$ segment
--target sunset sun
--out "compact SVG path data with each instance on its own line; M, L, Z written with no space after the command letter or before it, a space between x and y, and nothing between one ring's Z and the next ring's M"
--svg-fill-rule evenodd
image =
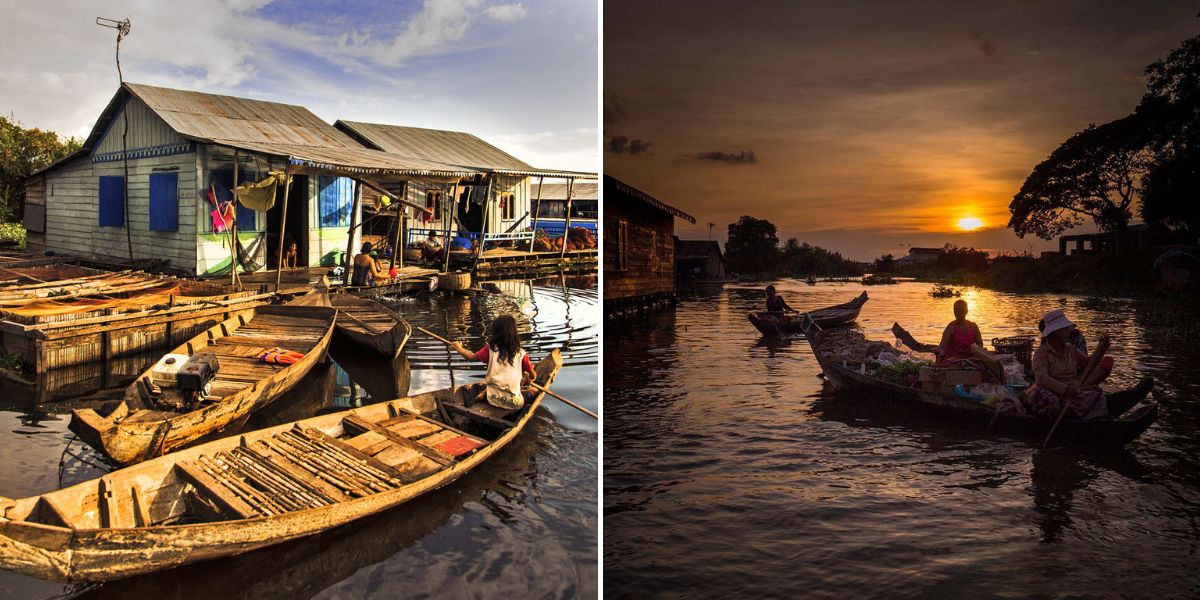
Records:
M957 222L957 226L960 230L967 231L973 231L982 227L983 223L981 219L974 217L964 217Z

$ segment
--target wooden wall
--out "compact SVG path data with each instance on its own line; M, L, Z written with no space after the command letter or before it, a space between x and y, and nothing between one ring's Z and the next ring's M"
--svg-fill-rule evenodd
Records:
M607 307L610 301L631 301L641 297L673 295L675 290L674 239L674 216L656 209L639 200L605 189L602 245L604 260L604 299ZM625 269L620 271L617 250L618 232L621 221L626 223L628 239Z
M47 189L45 175L41 174L26 180L25 185L25 205L24 224L26 228L26 251L40 253L46 249L45 240L45 225Z
M516 223L521 222L513 231L524 231L531 223L531 198L530 177L495 175L488 220L488 233L505 232ZM415 179L408 183L406 200L424 206L427 189L443 189L447 203L453 201L454 184L438 181ZM409 217L406 223L406 231L415 228L444 230L446 225L441 214L437 214L432 222L426 223L422 222L414 216ZM499 193L510 192L515 195L515 219L503 219L499 206ZM410 215L414 215L419 211L409 210ZM457 222L451 232L457 231ZM462 193L462 185L458 192Z
M196 265L196 219L198 211L197 161L195 152L190 153L129 160L128 219L135 259L167 259L174 268L194 272ZM46 176L47 207L45 241L46 248L59 253L103 260L129 260L125 227L102 227L98 226L99 196L99 176L124 176L122 161L93 163L91 157L82 156L50 171ZM179 229L175 232L149 231L149 177L151 172L178 172Z

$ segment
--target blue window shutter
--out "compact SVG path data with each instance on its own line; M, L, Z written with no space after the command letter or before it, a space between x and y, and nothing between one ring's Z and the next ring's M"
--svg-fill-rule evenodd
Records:
M151 173L150 180L149 228L152 231L178 231L178 173L171 172L169 173Z
M235 220L236 226L239 232L244 232L257 231L256 220L256 211L245 206L239 203L236 207L236 213Z
M321 227L345 227L349 225L350 217L350 211L353 205L353 181L345 177L336 177L320 176L319 181L319 222Z
M124 227L124 193L123 178L119 176L100 176L99 181L99 216L98 225L104 227Z

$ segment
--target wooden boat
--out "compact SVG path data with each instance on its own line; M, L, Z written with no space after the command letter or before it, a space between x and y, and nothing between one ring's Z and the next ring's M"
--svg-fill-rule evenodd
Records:
M219 366L210 391L190 410L163 410L159 408L169 396L151 382L151 370L147 370L127 388L123 402L109 415L101 416L90 408L73 411L69 428L83 440L119 464L130 464L168 453L244 419L291 388L318 362L324 359L335 324L336 311L329 307L276 305L259 307L242 313L211 328L175 349L170 353L190 356L206 350L216 354ZM303 358L288 366L263 363L256 356L276 346L304 354Z
M399 355L412 332L412 327L401 315L377 301L363 298L348 294L335 294L330 297L331 304L340 312L336 330L337 336L354 345L370 351L390 361Z
M460 478L510 444L528 424L542 401L541 392L516 412L465 404L473 389L461 386L280 425L207 443L138 464L61 490L18 500L0 498L0 567L43 579L74 582L106 581L245 552L307 536L386 510ZM549 387L563 363L557 349L536 365L538 383ZM470 419L451 425L446 409Z
M984 433L990 423L997 430L1042 441L1049 430L1051 423L1035 417L1006 413L996 416L995 410L982 402L960 397L953 394L927 391L881 380L839 363L824 346L826 335L820 326L809 320L805 322L805 334L827 380L839 393L866 401L882 402L894 406L901 402L912 409L914 415L929 416L943 415L959 422L971 421L980 433ZM1158 405L1155 401L1143 402L1153 387L1153 379L1146 378L1134 388L1106 394L1110 408L1116 414L1110 418L1085 420L1064 417L1054 435L1056 441L1072 441L1110 445L1123 445L1141 435L1158 417Z
M846 325L855 321L858 317L863 306L868 300L868 294L864 291L855 299L842 304L794 315L766 311L748 313L748 320L764 335L803 334L802 326L804 314L809 315L821 328L827 328Z

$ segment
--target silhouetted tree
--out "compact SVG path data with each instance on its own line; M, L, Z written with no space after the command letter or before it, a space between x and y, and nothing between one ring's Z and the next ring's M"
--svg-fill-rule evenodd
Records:
M874 265L874 272L879 273L888 273L896 270L896 264L894 255L888 253L875 260Z
M13 119L0 116L0 220L19 219L23 216L25 193L24 181L30 174L79 149L83 142L76 138L63 139L54 132L37 129L26 129Z
M1101 230L1112 231L1126 228L1132 216L1132 207L1137 197L1148 160L1146 134L1139 116L1133 115L1098 126L1092 125L1070 137L1030 174L1010 204L1011 216L1009 226L1021 237L1031 233L1048 240L1090 218Z
M947 243L938 257L937 262L939 269L952 270L963 269L976 272L986 270L989 265L989 254L985 251L967 247L960 247L953 244Z
M727 263L732 271L740 273L762 273L772 269L779 253L778 247L777 227L769 221L748 216L742 216L737 222L728 226L728 239L725 246Z
M1200 231L1200 35L1185 41L1164 59L1153 63L1146 68L1147 89L1135 112L1145 124L1150 135L1153 154L1145 179L1141 214L1144 221L1188 228L1193 231Z

